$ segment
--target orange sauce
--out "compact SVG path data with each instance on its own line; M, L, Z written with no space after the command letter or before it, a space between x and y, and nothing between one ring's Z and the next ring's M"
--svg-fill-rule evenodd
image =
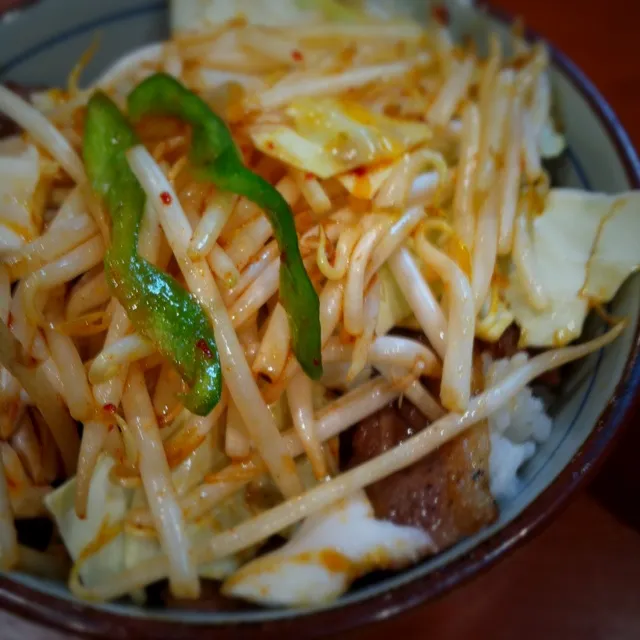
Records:
M364 173L365 174L355 174L355 184L352 193L354 197L361 199L370 199L371 197L372 186L370 178L368 174Z
M43 218L47 203L51 192L53 179L49 176L45 175L41 175L32 196L30 206L29 208L31 220L38 231L41 231L42 227Z
M332 549L321 550L319 554L321 564L329 571L333 573L348 573L353 565L348 557Z
M308 551L300 553L288 559L291 562L299 564L318 564L322 566L330 573L350 573L353 567L351 560L345 555L333 549L328 548L318 551ZM276 557L274 560L278 560Z
M112 468L110 472L110 480L115 484L128 488L132 488L141 486L141 477L136 469L125 463L119 463Z
M239 482L247 482L253 479L265 470L264 463L255 459L250 459L243 462L234 463L218 472L206 475L204 479L205 483L210 484Z
M205 438L202 434L193 433L193 430L186 430L173 440L170 441L165 444L165 452L167 459L170 468L174 468L187 458L190 455L201 445Z
M472 269L471 255L466 245L457 237L453 236L448 240L446 251L449 256L460 268L468 277L471 277Z
M81 551L76 562L79 564L84 562L89 558L97 553L123 532L123 522L110 523L106 518L102 523L95 538L86 545Z
M295 463L291 457L287 455L283 455L281 460L284 468L288 473L297 474L297 469Z
M161 428L167 425L175 420L183 409L183 405L178 401L171 409L167 409L164 413L156 416L160 427Z
M492 277L492 284L499 289L507 289L509 282L508 277L496 270Z

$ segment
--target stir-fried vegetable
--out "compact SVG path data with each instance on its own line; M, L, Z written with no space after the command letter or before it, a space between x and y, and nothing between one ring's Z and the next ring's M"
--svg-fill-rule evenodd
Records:
M141 83L128 97L129 116L136 122L146 115L166 115L178 117L192 125L193 131L190 160L196 170L220 189L244 196L262 208L268 216L281 251L280 286L280 299L288 314L294 352L304 371L314 380L322 376L319 306L318 296L306 272L302 259L291 209L280 193L268 182L245 167L230 132L223 121L213 113L205 102L169 75L157 73Z
M521 331L521 346L546 347L568 344L580 335L590 307L610 301L624 281L640 266L640 252L637 241L640 225L637 209L640 196L633 191L614 196L563 189L554 189L549 194L543 212L525 221L526 225L518 232L530 237L519 254L512 257L515 266L511 271L504 298ZM534 303L533 293L536 288L543 294L543 305L538 309ZM528 256L531 266L525 261Z
M544 45L491 33L484 60L473 41L457 42L440 9L430 27L396 15L388 0L178 0L170 3L175 37L128 53L85 90L74 85L37 96L32 105L0 86L0 112L22 127L22 135L0 142L0 504L0 567L67 577L72 594L90 600L129 597L142 605L146 586L167 579L170 597L197 599L203 580L224 580L221 594L269 605L319 605L342 594L361 573L399 567L445 548L489 525L520 488L519 469L550 437L553 421L529 386L534 378L607 345L624 331L625 320L593 342L530 356L519 348L561 345L576 338L591 306L615 323L601 307L639 265L639 193L604 195L551 189L566 143L553 122L549 55ZM25 561L15 521L42 515L46 506L57 530L49 550ZM70 574L55 563L60 540L74 562ZM288 540L275 551L266 550L273 535ZM84 144L86 168L75 151ZM76 419L84 423L80 443ZM412 2L403 11L418 15Z
M389 117L370 110L353 101L334 98L300 98L291 103L284 112L291 120L292 126L282 124L253 127L251 131L252 141L263 152L322 178L329 178L362 166L379 165L382 171L378 177L384 181L384 169L390 172L389 168L379 163L389 162L399 157L405 152L431 139L432 135L431 129L425 124Z
M269 25L279 27L286 25L304 24L313 20L323 19L341 22L352 22L365 15L363 10L358 6L345 5L337 0L284 0L277 2L270 0L211 0L207 2L176 2L171 4L171 16L172 28L177 31L184 30L192 30L199 25L219 24L241 15L251 24Z
M341 594L353 579L375 568L398 568L410 563L434 547L433 539L418 527L402 526L375 518L372 507L363 491L357 491L346 499L305 520L289 542L277 550L248 563L226 581L222 588L225 595L240 597L265 604L299 606L330 600Z
M76 469L79 446L79 440L76 426L63 402L47 377L42 367L30 367L21 362L20 353L20 344L12 334L8 326L0 319L0 364L4 367L17 379L29 396L34 405L39 409L47 424L60 451L66 473L74 473Z
M221 390L221 371L212 328L203 310L196 300L171 277L156 268L138 255L137 244L145 203L145 194L129 167L125 155L126 151L138 143L135 135L115 104L104 93L96 93L88 103L83 152L86 169L94 191L102 197L112 217L112 242L105 259L105 272L115 295L126 310L136 330L150 340L162 355L171 361L191 388L184 399L185 407L199 415L207 415L219 401Z

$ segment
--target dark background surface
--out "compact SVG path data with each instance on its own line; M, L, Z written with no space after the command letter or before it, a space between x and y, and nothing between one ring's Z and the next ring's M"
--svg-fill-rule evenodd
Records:
M495 640L554 638L589 640L634 640L640 638L640 463L640 433L636 419L592 486L578 495L543 533L508 557L491 570L440 599L391 620L342 635L343 640L386 640L390 638L442 640L458 639ZM564 51L586 72L616 111L638 149L640 143L640 0L494 0L491 4L525 19L526 24ZM0 611L0 638L14 640L62 640L71 636L37 626ZM21 0L0 0L0 10Z

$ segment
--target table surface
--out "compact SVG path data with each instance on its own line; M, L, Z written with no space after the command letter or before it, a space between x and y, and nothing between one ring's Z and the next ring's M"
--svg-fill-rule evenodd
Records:
M385 622L343 635L344 640L375 640L393 636L405 639L424 638L443 640L474 637L478 640L561 638L588 640L628 640L640 638L640 511L635 506L634 498L640 495L640 476L635 472L636 452L640 450L640 433L634 424L591 487L576 497L571 504L543 533L484 574L437 601ZM640 19L640 1L633 0L494 0L493 4L524 18L526 24L567 53L591 78L614 108L638 148L640 144L640 61L637 53ZM0 639L59 640L71 637L0 612ZM0 0L0 7L17 0Z

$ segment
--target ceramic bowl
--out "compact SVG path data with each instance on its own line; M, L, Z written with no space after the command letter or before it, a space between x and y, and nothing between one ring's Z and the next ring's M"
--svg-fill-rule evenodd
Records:
M310 637L382 619L439 595L498 560L520 542L530 537L592 473L628 421L640 382L638 319L640 311L640 277L633 277L622 288L611 306L612 315L629 317L631 326L615 343L574 367L558 401L551 408L555 423L552 435L524 470L521 489L516 496L500 505L500 519L492 526L439 555L398 574L368 580L331 605L314 610L252 609L214 613L202 611L148 611L129 604L93 605L76 600L64 585L18 574L0 576L0 605L42 622L69 630L105 637L188 638L207 629L219 639L234 636L242 630L268 637L292 637L294 632ZM0 79L35 85L62 85L75 62L99 31L101 48L87 69L87 78L94 76L126 51L168 35L167 3L155 0L111 0L105 3L82 0L44 0L7 15L0 21ZM564 123L569 146L569 166L563 181L566 185L606 192L616 192L640 187L640 162L614 113L588 79L562 54L553 50L552 79L559 119ZM505 34L505 17L458 5L451 10L453 30L485 39L489 28ZM425 2L398 3L408 10ZM598 329L593 320L587 324L587 333Z

